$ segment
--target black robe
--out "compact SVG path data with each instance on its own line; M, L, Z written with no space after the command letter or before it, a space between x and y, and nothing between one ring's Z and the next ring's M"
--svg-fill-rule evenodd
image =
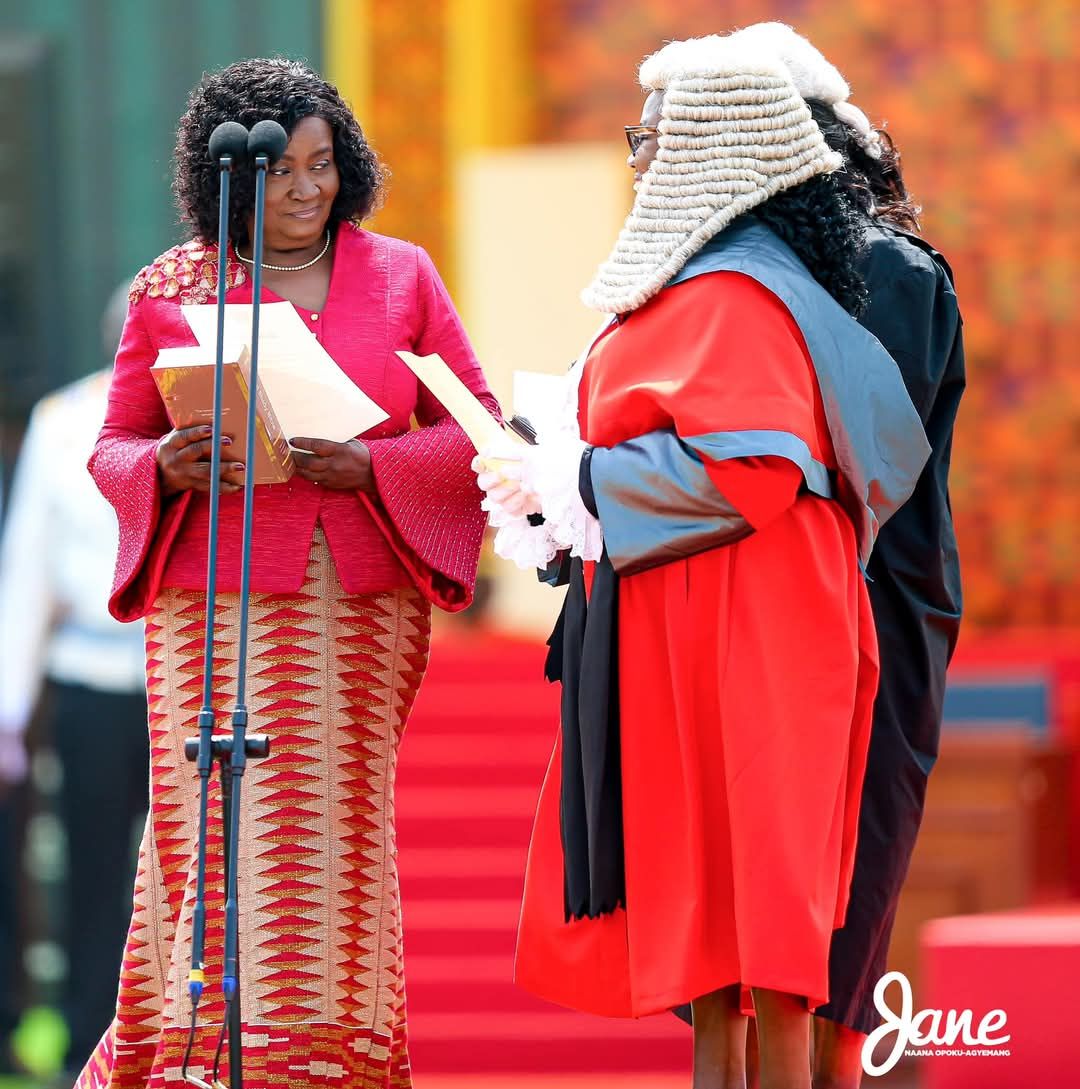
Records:
M948 475L954 423L965 382L962 324L950 268L944 258L922 239L879 221L868 226L864 271L871 302L861 322L894 357L933 450L912 496L882 528L868 566L870 594L880 648L881 669L864 786L851 899L845 926L834 934L830 955L830 1003L815 1012L866 1034L881 1021L873 1003L873 987L885 972L888 947L899 898L923 814L927 778L938 753L947 665L957 641L961 610L960 572L948 491Z

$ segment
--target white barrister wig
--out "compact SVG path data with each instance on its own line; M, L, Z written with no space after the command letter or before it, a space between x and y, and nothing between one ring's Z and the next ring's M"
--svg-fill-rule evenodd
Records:
M581 296L586 305L606 313L625 313L636 309L657 293L707 241L738 217L781 191L842 167L842 157L829 149L785 63L767 50L729 36L711 36L671 43L642 62L639 75L644 90L664 90L656 156L638 187L635 202L611 253Z
M813 98L831 105L849 98L851 89L841 74L808 39L799 34L789 25L778 22L766 22L751 25L728 35L735 42L743 43L746 48L772 55L780 59L788 69L795 87L803 98Z
M728 36L733 40L742 42L748 49L767 52L781 60L789 70L795 87L803 99L816 99L833 108L838 118L854 130L856 139L869 156L879 159L882 153L880 140L863 111L849 101L851 88L841 74L808 39L798 34L791 26L778 22L752 24Z

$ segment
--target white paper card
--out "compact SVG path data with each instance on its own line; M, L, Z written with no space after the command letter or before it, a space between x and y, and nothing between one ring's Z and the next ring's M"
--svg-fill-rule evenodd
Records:
M260 308L259 351L259 382L263 385L287 438L304 436L345 443L387 419L389 415L351 381L307 327L291 303L263 303ZM251 338L252 305L248 304L226 304L224 342L229 350L237 350ZM216 341L217 309L215 304L182 306L183 314L200 344L213 350Z
M514 371L513 377L512 401L515 413L529 420L540 437L557 433L561 425L567 393L568 380L566 376L527 371Z
M437 353L422 357L406 351L395 352L418 378L444 406L460 425L478 452L502 443L509 438L517 442L515 437L506 432L461 380Z

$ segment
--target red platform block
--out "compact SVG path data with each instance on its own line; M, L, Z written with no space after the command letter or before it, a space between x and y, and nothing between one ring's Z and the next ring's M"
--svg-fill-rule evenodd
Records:
M986 1014L1001 1009L1008 1019L1003 1027L993 1030L993 1037L1010 1036L1009 1042L983 1050L998 1052L992 1055L928 1055L922 1060L923 1086L933 1089L1080 1089L1080 908L1080 904L1058 910L1035 910L980 916L967 916L934 920L924 928L922 939L922 987L915 999L916 1017L920 1009L972 1011L973 1034ZM955 1050L967 1049L962 1039L954 1045L937 1045Z

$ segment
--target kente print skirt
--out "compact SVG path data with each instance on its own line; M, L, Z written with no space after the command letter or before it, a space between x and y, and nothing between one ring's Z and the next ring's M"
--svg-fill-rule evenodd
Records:
M239 883L244 1078L246 1089L304 1085L354 1089L408 1089L411 1083L407 1046L402 938L393 802L398 745L427 664L431 616L426 602L414 589L348 596L338 582L324 537L317 528L304 586L298 594L252 594L248 680L249 732L271 735L270 757L249 763L243 782ZM116 1016L77 1083L77 1089L139 1089L179 1085L190 1020L187 982L191 953L191 915L195 892L199 778L183 753L184 738L195 735L201 699L205 595L197 590L163 590L147 622L147 666L151 752L151 808L140 852L131 925L123 959ZM207 879L206 984L189 1072L208 1082L224 1010L221 981L224 928L223 849L218 786L214 778ZM223 731L235 699L239 595L218 594L215 686ZM221 1078L228 1082L227 1048L222 1057Z

